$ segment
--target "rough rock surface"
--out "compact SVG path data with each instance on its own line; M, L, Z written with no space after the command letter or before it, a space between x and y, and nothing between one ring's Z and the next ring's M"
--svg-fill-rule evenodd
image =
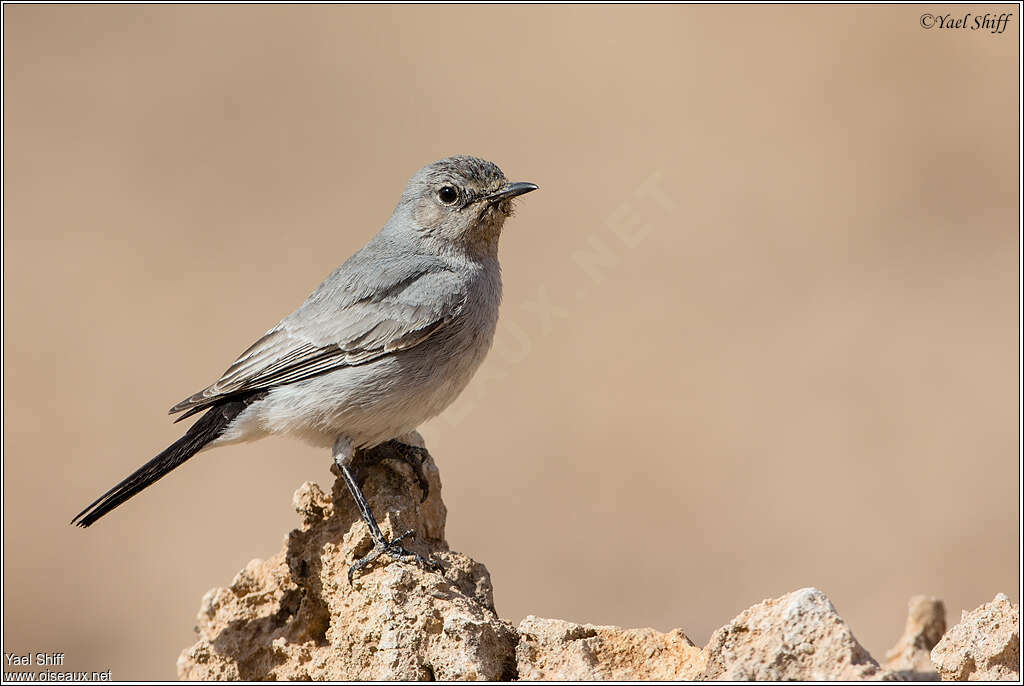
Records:
M943 680L965 681L1020 680L1020 626L1019 607L1012 604L1004 594L1000 593L990 602L970 612L963 611L960 623L951 628L931 651L931 660Z
M444 566L444 576L384 557L357 576L353 587L348 586L347 571L351 563L372 549L369 534L340 478L329 498L316 484L306 483L295 493L294 502L303 524L288 535L283 550L267 561L252 560L226 588L214 588L204 596L198 616L199 641L178 658L178 677L193 680L377 680L473 679L504 680L515 677L515 629L499 619L494 609L490 579L486 567L448 549L443 537L446 511L440 497L441 486L436 466L428 456L423 466L430 492L423 504L417 479L408 464L390 460L366 468L363 490L386 536L391 537L413 528L416 536L402 543L423 555L431 554Z
M623 629L611 626L582 625L555 619L547 619L528 616L518 625L519 641L516 651L519 678L525 680L694 680L703 668L703 652L678 629L664 634L651 629Z
M701 677L705 679L734 680L850 680L879 679L884 675L878 664L859 643L826 596L816 588L804 588L777 599L767 600L746 610L713 634L705 651L707 665Z
M930 655L931 650L939 641L946 630L945 607L940 599L928 596L918 595L910 599L904 633L894 647L887 652L884 667L892 672L895 678L906 680L936 681L940 678L932 665Z
M704 650L694 645L680 630L626 629L527 616L517 628L501 620L495 612L490 578L485 566L449 549L443 535L446 514L437 467L428 455L421 466L429 492L421 503L422 485L414 470L384 446L357 467L369 504L388 538L412 528L416 535L403 544L442 563L444 576L384 556L357 576L351 588L346 577L352 562L371 550L370 536L341 480L337 480L329 497L314 483L303 484L293 498L302 523L286 537L283 550L266 561L252 560L226 588L214 588L203 597L198 617L198 642L178 657L178 675L189 680L613 680L890 680L936 678L931 663L944 679L1016 679L1019 659L1019 612L1004 595L965 616L945 637L942 601L921 596L912 599L904 635L888 654L885 670L863 649L824 593L810 587L752 606L713 634Z

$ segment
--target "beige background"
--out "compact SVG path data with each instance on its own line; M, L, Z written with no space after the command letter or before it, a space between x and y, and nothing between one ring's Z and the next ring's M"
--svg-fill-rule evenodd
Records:
M227 583L250 558L272 555L295 520L290 495L303 480L329 481L327 453L278 438L204 454L86 532L67 526L72 514L180 435L165 414L170 405L212 381L241 350L288 312L384 222L409 176L426 162L461 151L495 160L512 179L538 183L502 237L505 299L495 350L461 400L422 430L443 472L451 545L489 566L501 615L515 622L527 614L629 626L680 627L698 643L748 605L810 584L824 590L876 657L896 640L912 593L941 595L953 619L1003 590L1018 601L1018 29L1016 13L1005 32L923 30L918 17L930 7L146 7L4 6L4 651L64 651L70 669L112 669L115 678L171 678L204 591Z

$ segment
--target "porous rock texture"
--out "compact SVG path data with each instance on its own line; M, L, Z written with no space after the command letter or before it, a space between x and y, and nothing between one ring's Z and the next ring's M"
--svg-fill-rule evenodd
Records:
M518 625L519 640L516 652L518 677L523 680L690 680L698 678L703 670L703 652L678 629L665 633L649 629L624 629L613 626L582 625L555 619L547 619L528 616Z
M903 680L937 681L939 677L931 662L930 652L946 631L945 604L939 599L931 596L917 595L910 599L904 633L894 647L887 652L884 667L892 672L894 676Z
M884 667L892 673L893 677L901 681L939 681L939 676L932 664L931 652L946 630L946 607L940 599L929 596L912 596L906 612L906 625L903 630L903 634L893 647L887 651Z
M1004 594L1000 593L993 600L970 612L964 611L960 622L949 630L931 651L931 660L943 681L982 681L1005 680L1019 681L1020 675L1020 629L1019 606L1013 605Z
M364 469L363 490L386 536L391 538L413 528L416 537L402 541L407 548L440 561L445 576L408 564L396 564L388 556L362 571L350 588L347 578L348 567L372 548L370 536L340 478L329 497L314 483L302 484L293 499L303 523L288 535L283 550L269 560L250 562L226 588L214 588L203 597L198 617L198 642L178 658L178 677L191 680L506 680L515 676L515 630L495 614L490 578L485 566L449 549L444 539L446 509L441 500L438 470L429 456L422 466L430 489L423 503L418 479L409 464L389 459Z
M590 625L529 616L516 627L500 619L495 610L490 578L485 566L449 549L444 537L445 513L437 467L428 454L422 462L421 477L384 445L356 465L364 492L386 536L390 538L412 529L416 533L402 544L441 563L444 575L384 556L358 574L350 587L347 576L351 564L372 549L369 533L340 478L329 496L313 483L302 484L293 499L302 523L286 537L282 551L267 560L252 560L226 588L214 588L202 598L197 627L198 641L178 657L178 676L190 680L711 680L909 680L935 678L936 670L945 679L1015 679L1019 654L1018 610L1003 596L965 616L940 642L945 620L941 601L923 597L912 598L905 631L883 668L863 649L824 593L810 587L752 606L713 634L705 649L698 648L678 629L669 632ZM418 434L406 440L423 446Z
M701 677L705 679L740 680L853 680L878 679L884 675L878 664L859 643L826 596L816 588L805 588L777 599L767 600L746 610L713 634L705 650L707 665Z

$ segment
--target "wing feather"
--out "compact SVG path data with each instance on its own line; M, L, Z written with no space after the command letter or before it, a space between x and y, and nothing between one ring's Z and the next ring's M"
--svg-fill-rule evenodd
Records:
M337 283L340 275L334 274L295 312L269 331L238 357L215 383L172 407L169 413L186 412L180 420L227 396L293 383L347 366L359 365L419 344L458 315L466 300L465 289L450 271L421 270L411 278L407 276L391 286L369 291L375 295L360 296L363 292Z

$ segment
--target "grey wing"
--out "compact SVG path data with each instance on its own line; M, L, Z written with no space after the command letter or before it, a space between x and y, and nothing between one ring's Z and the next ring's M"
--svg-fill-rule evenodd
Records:
M460 311L467 297L451 273L436 273L418 274L372 295L361 297L339 287L333 292L322 287L298 310L273 328L240 356L215 383L172 407L170 414L187 411L179 420L198 412L225 397L291 383L347 366L362 364L417 345L453 319Z

